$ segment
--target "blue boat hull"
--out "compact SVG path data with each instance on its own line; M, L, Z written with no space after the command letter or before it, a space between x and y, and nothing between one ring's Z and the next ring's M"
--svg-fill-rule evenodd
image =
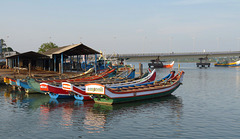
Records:
M74 95L62 95L53 93L49 93L49 96L54 99L62 99L65 98L63 99L70 98L74 98Z

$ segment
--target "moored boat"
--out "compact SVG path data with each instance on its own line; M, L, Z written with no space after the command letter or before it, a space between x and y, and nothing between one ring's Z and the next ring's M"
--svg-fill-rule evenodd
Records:
M163 68L172 68L174 64L174 61L172 61L172 63L165 65L163 65Z
M222 62L218 62L213 65L215 66L219 67L217 66L222 67L229 67L240 66L240 59L239 61L233 62L228 62L226 61Z
M55 99L60 98L72 98L74 97L73 94L72 94L65 90L63 90L61 86L56 86L46 83L40 83L40 90L45 92L49 94L50 97Z
M173 60L170 64L166 64L162 63L166 61L160 61L159 58L155 60L151 60L151 63L148 63L149 68L172 68L174 64L174 62Z
M12 78L9 78L9 84L13 86L17 86L16 80Z
M4 77L4 83L7 85L11 84L10 83L10 81L8 77Z
M22 89L23 88L26 93L37 93L37 91L36 91L29 86L26 80L18 79L17 80L17 87L18 85L19 89Z
M80 94L74 93L69 92L69 90L63 89L64 87L69 88L66 85L58 82L56 83L57 82L51 83L53 82L49 82L43 83L45 82L41 83L40 84L40 90L45 92L48 93L51 98L56 98L54 99L61 98L73 98L73 95L76 99L83 100L92 100L89 96L89 95L85 93L85 91ZM119 77L124 79L126 76L126 79L131 75L134 70L134 74L135 74L135 69L133 70L130 70L130 71L126 73L125 77L121 76L122 77ZM90 80L86 80L84 83L84 80L79 81L78 79L78 83L85 84ZM71 83L75 83L77 81L73 80L67 80ZM108 80L111 80L112 82L119 78L112 78ZM94 82L98 82L98 80L94 80ZM63 88L61 87L64 86Z
M75 82L73 81L78 82L76 81L81 82L91 81L103 78L107 76L115 71L115 69L107 69L107 70L101 73L91 76L81 78L67 79L61 79L51 80L41 81L43 82L47 82L45 83L50 82L54 82L59 83L68 81L69 82Z
M122 103L126 102L152 98L165 96L170 94L178 88L181 84L183 80L183 78L184 72L182 71L178 73L174 77L166 80L162 80L148 84L136 86L123 87L119 88L109 88L104 85L98 84L86 84L86 93L90 95L94 100L97 103L113 104L118 103Z
M126 81L120 82L114 82L108 83L104 83L107 87L111 87L115 88L113 87L126 86L131 86L154 81L156 77L156 73L155 68L148 76L141 78L140 79L127 82ZM85 99L83 100L87 99L88 100L92 98L88 98L89 96L87 97L88 94L86 94L85 87L86 86L83 86L67 82L62 82L62 87L63 89L76 94L75 97L77 99Z
M32 89L37 92L44 94L46 94L46 92L40 90L40 82L37 81L33 78L27 78L27 82L31 89Z

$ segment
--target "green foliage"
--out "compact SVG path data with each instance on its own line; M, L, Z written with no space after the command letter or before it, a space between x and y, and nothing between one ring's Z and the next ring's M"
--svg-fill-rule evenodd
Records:
M9 52L14 50L10 47L5 47L7 48L2 48L2 52Z
M48 42L50 43L43 43L38 50L39 53L43 53L53 48L58 48L58 46L52 42Z
M3 42L5 42L2 38L1 41L2 44L0 45L5 46L7 45Z

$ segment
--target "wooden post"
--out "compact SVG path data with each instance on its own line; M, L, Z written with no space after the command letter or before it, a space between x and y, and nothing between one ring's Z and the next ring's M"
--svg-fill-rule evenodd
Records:
M139 76L142 76L143 72L142 73L143 67L143 66L140 62L139 64Z
M49 64L47 65L49 65L48 69L49 67L49 72L51 69L50 70L51 66L50 68L51 64L50 66L51 61L49 58Z
M79 70L79 55L77 55L77 74Z
M63 72L64 68L63 70L64 57L62 52L61 55L61 74L63 74L64 70Z
M54 55L54 72L56 72L56 55Z
M6 64L5 68L7 69L8 65L8 59L6 57Z
M86 70L87 62L87 58L85 54L84 56L85 62L85 72Z
M43 59L43 69L45 72L45 59Z
M29 70L29 77L31 77L31 63L30 61L28 66Z
M61 76L61 63L59 63L59 73Z

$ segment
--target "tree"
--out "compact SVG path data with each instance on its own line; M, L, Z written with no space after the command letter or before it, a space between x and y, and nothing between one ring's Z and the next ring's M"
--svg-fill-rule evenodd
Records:
M0 39L1 40L0 43L1 41L1 46L6 46L6 44L4 40L2 39Z
M58 46L52 42L48 42L50 43L43 43L38 50L39 53L43 53L53 48L58 48Z
M9 52L14 50L10 47L5 47L7 48L2 48L2 52Z

